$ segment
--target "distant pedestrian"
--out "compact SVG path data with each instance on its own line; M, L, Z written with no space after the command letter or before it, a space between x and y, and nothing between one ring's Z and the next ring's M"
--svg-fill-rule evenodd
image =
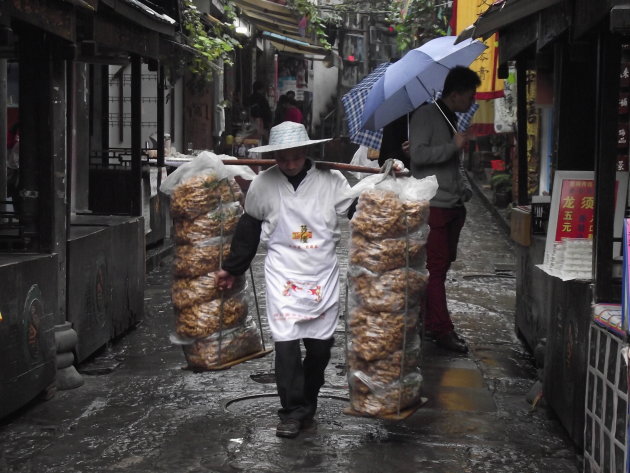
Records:
M217 287L223 290L231 288L237 276L245 272L256 254L259 243L264 242L268 248L264 269L265 273L267 317L275 345L275 371L277 388L282 408L278 412L280 421L276 429L276 436L295 438L301 429L311 421L316 413L319 390L324 383L324 372L330 358L334 332L340 313L340 295L339 266L335 251L340 237L338 215L348 214L354 200L349 195L350 187L346 179L339 171L318 169L307 156L306 146L329 140L310 140L303 125L291 122L285 122L272 128L269 145L256 148L249 151L273 154L277 164L257 175L251 184L246 197L244 213L233 236L230 253L216 274ZM306 351L302 360L301 340Z
M456 260L459 237L466 218L466 209L464 205L472 196L470 185L460 169L460 152L469 140L468 134L457 132L457 117L455 112L467 112L474 102L476 90L481 83L478 74L467 67L455 66L448 74L445 80L441 99L421 106L413 113L410 123L410 168L414 177L419 178L435 175L439 185L438 191L430 203L429 232L427 244L427 267L430 275L426 293L425 328L437 345L449 350L464 353L468 351L467 342L455 331L447 306L445 283L447 273L452 262Z
M303 123L303 116L302 112L299 108L295 99L291 99L290 97L287 97L287 103L284 109L285 110L284 115L284 121L290 121L298 123Z
M250 115L252 119L253 119L259 134L265 140L268 138L269 130L272 124L272 113L269 104L265 95L265 84L261 81L255 81L252 86L253 92L249 97L246 105L249 105Z
M286 108L289 102L287 95L283 94L279 96L274 115L274 120L273 125L275 126L285 121Z

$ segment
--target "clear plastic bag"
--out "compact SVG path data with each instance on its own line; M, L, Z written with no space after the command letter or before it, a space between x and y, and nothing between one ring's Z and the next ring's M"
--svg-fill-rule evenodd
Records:
M438 184L436 176L430 176L420 179L412 177L397 177L393 175L374 174L363 179L352 187L352 195L358 196L365 191L377 189L394 192L401 201L429 201L436 195L438 188Z
M243 209L240 202L228 202L230 203L219 205L216 209L192 219L178 219L174 221L174 239L177 244L192 244L212 237L227 236L233 234L240 218L243 213Z
M370 239L383 238L395 238L404 237L419 230L421 226L426 225L428 221L429 201L406 201L400 200L397 194L392 191L378 188L364 191L359 197L355 214L350 222L352 233L359 233Z
M355 384L355 388L361 392L365 393L382 390L392 383L398 382L401 378L401 370L403 378L414 373L419 373L420 356L417 347L419 342L411 343L404 353L404 360L402 349L389 354L384 358L372 361L366 361L352 351L349 352L348 357L349 370L350 379L355 378L361 379L363 382Z
M351 396L350 402L353 410L359 413L375 416L384 416L394 414L420 403L421 399L422 375L418 372L407 375L402 380L383 385L376 384L366 375L360 371L354 371L349 377Z
M255 353L261 352L263 348L259 332L256 324L251 320L246 325L201 339L193 340L184 340L174 336L170 338L173 343L181 344L189 367L196 370L219 369L228 364Z
M428 235L428 226L424 225L416 232L404 237L398 238L370 239L359 233L354 233L351 239L349 251L349 264L356 266L361 266L375 273L380 273L402 267L408 267L420 270L426 268L426 242Z
M220 262L226 258L229 254L230 248L231 237L221 238L217 237L199 241L192 245L176 245L174 253L173 266L173 273L176 278L191 278L201 276L218 270L220 266Z
M401 311L408 307L415 306L423 295L428 281L428 271L424 270L420 271L409 268L399 268L381 273L374 273L359 266L351 266L348 273L349 291L349 302L352 307L361 306L368 310L375 312L390 312Z
M178 185L172 192L171 196L170 209L171 216L175 219L193 219L201 215L215 210L221 204L226 204L232 202L240 202L243 194L236 188L235 183L232 179L225 178L221 179L214 175L205 175L192 177Z
M412 307L406 312L373 312L366 310L361 305L351 310L348 317L348 341L349 345L348 352L353 354L365 361L370 361L388 358L392 353L402 350L404 345L406 350L413 349L419 349L419 306Z
M223 330L229 329L244 323L248 313L248 307L247 300L241 292L228 297L223 297L199 304L193 305L177 311L177 316L175 329L177 334L183 337L196 338L203 338Z
M223 292L224 297L232 295L242 291L246 288L246 280L244 276L237 277L234 285L231 290L221 291L217 288L214 274L209 274L191 278L178 278L174 279L171 290L171 299L176 310L180 310L188 307L206 302L219 298Z
M198 177L213 176L214 179L219 180L238 176L246 180L253 180L255 173L248 166L234 165L227 165L223 164L223 160L236 160L235 157L224 155L217 155L208 151L204 151L190 161L180 166L163 181L160 187L160 191L167 195L171 196L174 190L182 183L194 177Z
M419 403L422 380L420 369L421 340L419 334L422 322L421 309L428 278L425 247L428 236L429 201L437 192L437 179L433 176L420 180L412 178L397 178L389 176L368 176L352 189L360 196L356 211L350 223L351 233L348 278L347 356L351 406L353 410L364 415L383 416L397 413Z

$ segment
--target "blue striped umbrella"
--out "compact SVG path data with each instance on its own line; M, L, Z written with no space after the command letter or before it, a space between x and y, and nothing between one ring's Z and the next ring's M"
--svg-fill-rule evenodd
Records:
M354 143L375 149L380 149L382 137L382 130L373 131L369 130L365 130L361 128L361 120L366 100L368 93L376 81L382 76L390 63L382 63L375 68L371 73L366 76L348 92L341 99L344 107L345 115L348 127L350 140Z
M461 112L463 113L456 112L458 119L457 127L459 132L465 132L469 127L471 123L473 117L475 113L479 107L479 103L474 103L467 112Z

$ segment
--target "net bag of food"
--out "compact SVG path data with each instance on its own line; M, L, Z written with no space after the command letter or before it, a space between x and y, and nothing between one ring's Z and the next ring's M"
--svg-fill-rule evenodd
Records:
M428 235L429 202L437 190L437 182L434 176L423 179L379 175L366 178L353 188L359 198L355 214L350 222L349 266L348 271L348 311L346 319L348 376L351 409L358 414L379 417L396 415L419 404L422 380L420 364L421 356L421 340L419 335L422 322L421 310L428 278L425 247Z

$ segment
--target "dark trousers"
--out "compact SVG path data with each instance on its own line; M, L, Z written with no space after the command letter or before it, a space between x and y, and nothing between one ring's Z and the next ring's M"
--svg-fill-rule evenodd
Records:
M426 292L425 330L433 332L438 337L452 331L454 327L448 311L445 286L446 276L452 262L456 260L459 237L466 218L466 209L463 207L449 208L431 207L429 219L430 231L426 246L427 254L427 268L429 272L429 279Z
M305 338L303 342L307 353L302 361L300 340L275 342L275 371L277 388L282 408L277 411L281 420L296 419L301 421L313 417L317 407L317 398L321 387L324 383L324 371L330 359L332 346L335 338L324 340Z

